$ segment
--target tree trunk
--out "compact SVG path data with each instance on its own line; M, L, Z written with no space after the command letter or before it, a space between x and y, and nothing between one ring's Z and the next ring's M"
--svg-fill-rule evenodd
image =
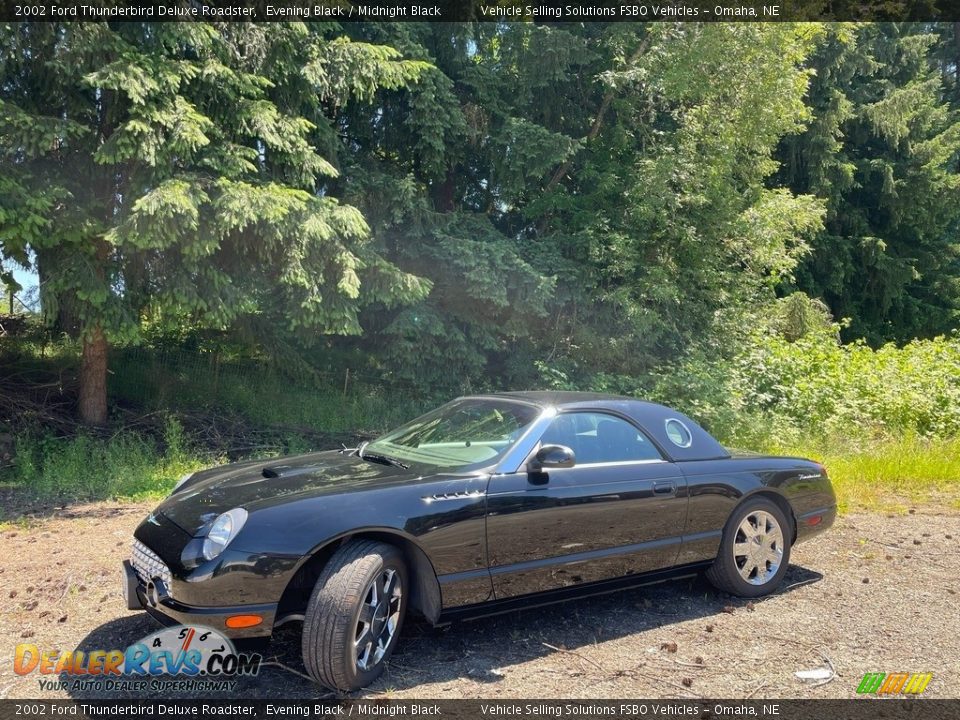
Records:
M97 325L92 332L84 336L80 371L79 414L81 420L88 425L103 426L107 421L107 390L106 386L108 343L101 326Z
M450 166L447 170L445 180L441 183L435 184L433 188L434 204L436 210L440 212L451 212L455 210L456 206L455 192L456 188L456 169Z

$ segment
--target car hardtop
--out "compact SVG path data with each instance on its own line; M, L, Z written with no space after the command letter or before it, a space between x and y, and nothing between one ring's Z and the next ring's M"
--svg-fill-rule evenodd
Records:
M472 399L504 399L528 403L545 409L554 408L559 412L588 411L607 411L624 416L640 427L670 460L679 461L712 460L730 458L730 452L725 448L694 420L672 408L656 403L620 395L592 392L543 390L502 392L466 396ZM689 432L689 442L677 443L668 432L670 425L676 430Z

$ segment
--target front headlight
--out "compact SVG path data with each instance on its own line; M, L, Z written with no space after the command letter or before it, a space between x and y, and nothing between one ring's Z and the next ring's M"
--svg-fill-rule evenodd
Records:
M241 508L236 508L220 515L212 524L203 543L202 554L205 560L211 560L219 556L231 541L239 532L246 521L248 515L247 511Z
M195 473L191 472L184 475L179 479L171 492L171 495L175 493L187 482L192 478Z

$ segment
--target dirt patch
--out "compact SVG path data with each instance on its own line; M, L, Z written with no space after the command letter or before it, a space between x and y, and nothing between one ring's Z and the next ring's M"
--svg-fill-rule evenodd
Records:
M853 515L841 519L829 533L797 547L782 590L770 598L749 602L718 593L703 580L681 581L436 629L409 622L386 674L362 695L416 698L568 697L572 698L673 697L852 697L864 672L933 672L926 696L960 697L960 514L920 510L903 516ZM0 698L66 697L65 691L41 691L36 674L19 678L11 671L14 646L22 641L61 650L125 647L158 627L143 613L127 613L118 594L120 561L128 555L131 533L152 504L101 503L48 509L44 516L0 532ZM291 624L264 652L267 664L258 677L243 679L231 697L311 698L330 695L301 676L298 624ZM798 680L795 671L833 665L837 677L817 687Z

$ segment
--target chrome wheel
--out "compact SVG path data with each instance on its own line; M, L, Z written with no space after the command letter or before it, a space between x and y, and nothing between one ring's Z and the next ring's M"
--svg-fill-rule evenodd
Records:
M749 513L738 526L733 546L734 561L740 576L751 585L764 585L775 576L783 560L784 550L784 542L782 529L776 518L771 514L763 510L756 510Z
M394 568L382 570L370 584L364 594L364 599L359 612L354 641L355 654L357 669L365 671L371 669L381 661L391 644L399 624L402 598L402 590L400 576Z

